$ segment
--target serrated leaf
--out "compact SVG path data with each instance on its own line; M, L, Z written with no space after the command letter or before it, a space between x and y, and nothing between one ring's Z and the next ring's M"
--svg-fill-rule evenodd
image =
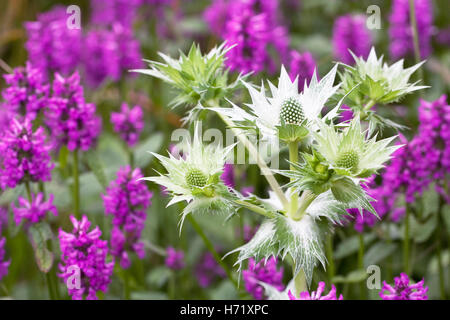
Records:
M359 209L359 210L364 209L370 212L379 218L375 210L371 204L369 200L371 200L361 186L354 183L351 179L347 178L343 178L335 181L332 185L331 190L336 200L343 203L348 207Z
M147 282L149 286L155 286L159 288L160 288L167 282L169 278L172 274L171 270L165 266L161 266L153 269L147 274L146 278L146 282Z
M398 249L398 248L397 244L391 243L379 242L371 246L369 250L365 253L364 258L364 266L367 266L377 264L382 261L389 256Z
M359 247L359 236L352 236L352 237L344 239L343 241L339 243L334 254L334 258L337 259L341 259L346 257L357 252ZM364 244L367 245L372 242L375 238L375 234L365 234L363 238L364 238Z
M93 149L92 149L85 153L85 156L89 167L94 174L97 179L97 180L104 189L107 187L107 180L103 164L100 160L98 156L97 151Z
M35 255L35 257L38 267L41 271L45 273L49 272L53 264L53 253L47 249L47 241L52 239L53 235L49 225L45 222L41 222L31 226L29 229L31 240Z

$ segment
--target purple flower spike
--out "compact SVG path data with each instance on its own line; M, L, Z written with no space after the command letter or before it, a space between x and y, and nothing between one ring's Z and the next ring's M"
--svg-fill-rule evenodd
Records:
M114 226L111 237L111 254L119 259L121 266L125 269L131 265L127 250L133 250L141 260L145 255L144 245L140 238L145 225L145 221L147 217L146 209L151 205L151 199L153 195L147 188L145 184L138 180L143 177L141 170L137 168L133 170L128 165L120 169L117 174L117 179L111 182L106 191L106 194L102 195L106 215L110 214L114 217L112 222Z
M8 188L14 188L19 184L23 182L32 182L47 181L51 180L51 171L54 165L49 154L50 146L46 144L46 137L43 128L38 128L34 133L32 130L32 125L29 119L25 119L21 122L14 118L9 128L0 141L0 153L3 157L0 160L0 187L3 189Z
M107 241L100 239L101 232L98 226L91 231L89 229L91 224L85 215L79 222L73 215L70 218L74 228L71 234L60 229L59 234L60 248L62 253L59 268L61 272L59 275L67 285L69 294L73 300L83 300L81 299L93 300L97 299L97 291L106 292L110 283L114 267L114 261L107 263L108 248Z
M252 295L254 299L261 300L264 298L264 289L260 282L263 282L271 285L280 291L284 290L284 286L282 282L283 274L283 268L277 269L277 259L274 257L272 257L266 261L264 259L256 264L255 260L252 258L249 259L248 269L243 271L243 278L245 285L246 290Z
M366 17L361 15L349 15L351 14L339 17L334 24L333 33L334 56L338 59L347 64L353 64L354 60L349 51L350 50L358 57L362 57L367 58L372 45L372 39L370 31L366 28Z
M39 193L36 195L32 195L32 200L31 202L26 199L22 197L18 198L19 207L15 207L12 203L12 209L14 213L14 220L18 226L22 220L26 220L31 223L37 223L43 220L47 212L51 212L55 217L58 214L57 209L53 204L53 194L50 194L48 200L44 202L44 197L43 193Z
M223 172L221 176L220 177L222 181L223 181L225 185L231 188L233 188L235 187L234 168L233 164L229 163L226 163L224 166Z
M213 256L210 252L206 252L201 258L199 263L195 269L195 274L198 281L200 287L205 288L209 287L217 278L225 278L226 274L222 267L218 265Z
M166 251L167 255L165 261L166 266L171 269L174 270L179 270L183 269L185 265L184 260L184 252L180 250L180 251L175 250L173 247L168 247Z
M390 43L390 52L393 59L396 60L408 56L414 56L414 50L413 37L410 20L409 0L394 0L391 14L389 18L390 23L389 34L391 42ZM419 41L420 54L422 58L428 57L431 53L431 37L433 29L432 23L433 23L432 3L428 0L415 0L415 10Z
M3 75L7 86L2 92L5 103L1 105L8 110L26 117L31 120L35 119L38 112L45 107L48 103L49 89L49 85L45 83L43 75L40 69L33 67L30 62L27 62L25 67L17 67L12 74Z
M295 297L293 293L289 290L288 295L290 300L343 300L343 298L342 293L337 299L336 293L336 289L334 285L331 286L331 288L330 292L326 295L322 295L325 289L325 283L323 282L319 282L318 286L317 291L309 293L308 291L301 292L299 298Z
M294 50L292 50L290 54L289 73L291 79L293 82L298 75L298 82L299 90L303 91L305 83L309 83L313 75L314 71L316 67L316 63L313 57L310 52L305 52L302 54Z
M53 97L46 113L46 123L50 129L54 147L58 148L63 145L67 145L68 149L72 151L79 149L86 151L94 144L101 131L101 119L95 114L96 110L96 106L91 103L86 103L84 99L83 89L80 83L80 78L77 71L69 77L65 78L56 73L53 85Z
M130 109L126 103L123 103L120 112L115 112L111 113L111 122L114 127L114 131L120 134L121 138L131 147L137 143L139 136L143 129L144 125L142 108L139 106L135 106Z
M10 264L10 261L5 259L6 252L4 246L5 248L6 239L4 238L0 238L0 281L1 281L3 277L7 275L8 271L8 268Z
M395 277L394 280L395 284L392 286L383 281L383 287L379 294L383 300L428 300L427 292L429 287L424 287L424 281L423 279L419 282L415 284L410 284L410 280L407 274L401 273L399 277Z

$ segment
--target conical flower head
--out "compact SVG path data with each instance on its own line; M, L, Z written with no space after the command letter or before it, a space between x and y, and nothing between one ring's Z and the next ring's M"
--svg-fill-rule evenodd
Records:
M389 146L396 136L377 141L375 136L369 139L366 138L367 132L361 130L361 126L358 118L355 118L348 126L341 130L339 130L333 125L320 124L320 131L314 134L315 142L316 140L315 148L326 160L330 168L334 170L339 175L357 178L366 178L383 167L385 163L391 158L391 154L401 146Z

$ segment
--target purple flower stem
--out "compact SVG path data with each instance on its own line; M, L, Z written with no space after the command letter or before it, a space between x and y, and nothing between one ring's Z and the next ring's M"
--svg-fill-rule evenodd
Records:
M73 153L73 180L74 178L73 192L74 212L76 219L80 220L81 219L80 210L80 205L79 186L79 182L78 153L78 149L75 149Z
M359 242L358 261L358 268L360 269L364 269L364 259L363 261L364 255L364 240L363 233L359 233ZM367 299L366 294L366 290L365 283L366 282L362 281L360 283L360 298L361 300L365 300Z
M403 243L403 268L405 273L407 274L411 274L410 271L410 267L409 246L410 238L409 240L410 234L409 230L410 228L410 209L408 204L406 204L405 207L405 222L404 220L405 225Z

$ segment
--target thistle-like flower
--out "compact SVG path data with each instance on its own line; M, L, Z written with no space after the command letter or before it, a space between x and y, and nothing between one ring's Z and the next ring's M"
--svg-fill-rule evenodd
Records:
M363 57L357 57L352 53L355 63L355 67L347 66L347 69L343 76L342 93L346 94L353 88L358 85L357 89L349 95L349 103L352 108L356 110L362 110L362 106L366 105L366 111L376 103L389 103L398 101L404 96L418 90L426 88L428 86L416 86L419 81L412 83L408 82L411 75L426 61L423 61L411 67L404 69L403 60L400 60L390 66L383 62L383 56L378 57L373 46L366 61Z
M225 47L225 43L217 47L213 48L209 53L203 56L198 45L193 44L187 56L181 52L180 59L176 60L162 53L158 53L166 63L144 60L149 63L150 69L137 69L132 71L152 76L167 82L177 89L179 93L172 103L174 107L185 104L192 106L202 105L207 106L209 100L219 100L234 91L239 84L242 78L240 74L235 82L228 83L228 70L225 69L224 62L226 58L225 55L232 47ZM185 120L191 122L194 118L195 112L191 111Z
M384 166L384 164L391 158L391 154L401 146L395 145L389 146L396 136L391 137L377 141L375 136L369 139L367 138L367 132L362 132L360 122L358 118L354 118L348 127L338 131L334 125L327 125L320 123L320 131L313 134L316 142L314 147L325 159L325 165L329 168L333 169L338 175L347 176L354 178L366 178L375 173Z
M195 132L192 144L188 142L185 152L186 156L178 158L169 153L169 158L158 154L152 153L161 163L167 171L168 174L151 177L141 178L144 180L152 181L163 186L174 196L167 206L177 203L181 201L185 201L189 203L183 211L180 226L181 227L187 214L196 212L213 213L224 213L231 212L232 206L232 200L235 196L223 182L220 178L227 155L234 146L234 145L224 148L212 144L205 146L200 139L197 123L194 128Z
M248 112L232 103L232 108L216 108L213 110L228 116L235 121L243 124L248 121L254 123L262 135L263 139L271 140L276 139L279 133L280 138L284 140L295 140L295 137L287 133L287 127L293 128L303 127L316 128L316 123L326 102L335 94L340 85L333 86L337 69L337 65L323 78L319 82L315 71L308 86L306 80L302 94L298 90L298 76L292 81L284 67L282 66L277 87L268 81L271 93L271 97L267 97L265 88L263 83L260 90L255 89L250 83L243 82L248 90L253 103L247 105L250 109ZM299 134L298 139L302 138L302 135L307 135L308 131L301 130L299 131L294 130ZM336 108L325 116L333 118L336 114Z

